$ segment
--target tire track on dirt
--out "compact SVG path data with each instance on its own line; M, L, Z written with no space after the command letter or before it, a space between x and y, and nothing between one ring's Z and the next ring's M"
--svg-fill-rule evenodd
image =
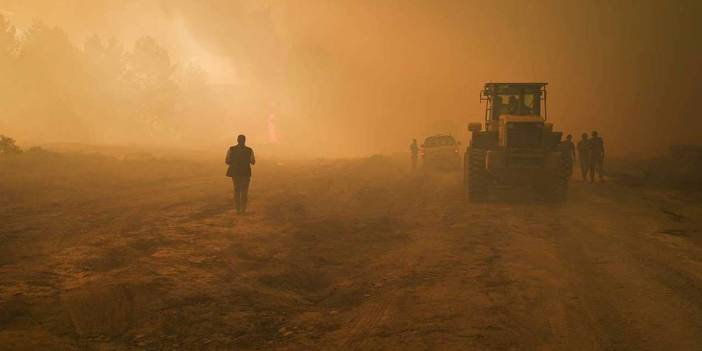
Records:
M383 348L384 341L378 338L391 316L401 314L398 307L415 291L407 288L403 282L416 276L426 269L427 262L426 258L432 253L424 251L429 247L426 243L427 239L434 240L431 236L413 229L408 234L411 239L402 246L375 259L370 267L371 274L361 278L368 282L386 280L384 287L373 296L368 296L369 300L353 311L353 316L348 325L337 333L329 343L334 349L345 350L362 350ZM416 225L418 218L430 216L433 221L440 220L445 209L441 204L442 198L446 197L446 192L436 193L437 187L421 182L419 191L413 191L411 185L394 196L394 203L390 207L404 209L401 217L403 221ZM424 180L420 178L414 178L415 184Z
M665 263L675 262L678 267L685 264L678 255L674 261L669 255L678 249L665 249L648 235L642 235L655 226L657 216L636 198L627 194L627 190L613 187L592 192L576 184L574 193L576 200L564 207L552 224L561 235L553 237L558 249L558 256L569 272L568 280L572 290L578 298L578 303L570 309L580 316L577 321L584 322L594 339L597 349L647 350L676 349L683 350L694 349L693 345L699 344L702 327L699 317L695 318L690 309L700 310L691 305L683 309L685 298L693 298L689 291L689 284L700 283L685 275L676 275L665 269ZM702 295L696 298L698 307Z

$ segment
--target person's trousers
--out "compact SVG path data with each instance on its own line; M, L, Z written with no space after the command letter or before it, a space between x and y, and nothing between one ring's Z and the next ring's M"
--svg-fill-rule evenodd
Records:
M586 181L590 167L590 163L586 158L582 157L580 157L580 162L581 174L583 181Z
M251 177L246 177L236 176L232 177L234 192L235 205L237 212L243 212L246 210L248 197L248 193Z
M590 165L590 181L594 181L595 177L595 173L597 173L599 180L603 180L603 158L601 157L596 157L591 160Z

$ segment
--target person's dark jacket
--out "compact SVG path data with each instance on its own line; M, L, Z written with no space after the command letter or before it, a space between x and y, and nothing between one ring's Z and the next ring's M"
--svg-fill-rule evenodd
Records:
M566 156L572 160L575 159L575 146L573 142L569 140L564 140L561 145L562 149L566 154Z
M229 148L225 160L226 164L229 166L226 175L229 177L251 177L251 165L255 164L255 159L253 151L251 148L244 145L237 145Z
M578 143L577 147L578 155L581 161L589 161L591 157L591 146L590 139L581 139Z
M590 139L590 143L591 157L594 159L603 159L605 154L604 145L603 139L601 137L597 136L598 137L593 137Z

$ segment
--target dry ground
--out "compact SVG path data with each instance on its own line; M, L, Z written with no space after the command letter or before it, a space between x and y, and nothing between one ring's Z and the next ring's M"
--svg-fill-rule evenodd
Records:
M272 164L262 160L255 169L250 214L239 218L233 213L229 183L219 162L162 161L124 162L108 158L67 156L0 162L0 350L350 350L700 350L702 337L702 203L698 194L619 186L612 182L592 185L574 181L567 204L548 204L524 194L499 196L486 204L469 204L463 199L458 174L411 174L404 163L384 158Z

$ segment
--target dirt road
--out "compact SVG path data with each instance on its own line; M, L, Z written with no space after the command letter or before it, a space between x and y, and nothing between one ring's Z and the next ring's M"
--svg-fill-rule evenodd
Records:
M564 204L543 203L527 194L501 194L484 205L465 203L457 174L410 174L403 163L379 157L361 160L277 163L262 162L256 167L249 216L237 217L232 211L230 186L219 164L183 162L129 163L108 159L52 160L39 166L18 162L0 176L0 349L103 350L384 350L699 350L702 340L702 200L701 195L606 184L572 183L570 200Z

